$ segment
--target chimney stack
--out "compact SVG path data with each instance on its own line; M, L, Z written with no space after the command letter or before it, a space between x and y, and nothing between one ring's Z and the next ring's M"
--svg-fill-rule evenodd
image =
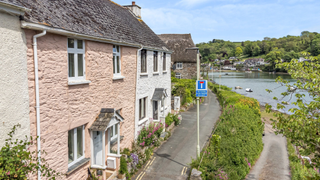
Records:
M123 6L130 10L135 17L139 19L141 19L141 7L137 5L136 5L135 1L132 1L132 5L127 5Z

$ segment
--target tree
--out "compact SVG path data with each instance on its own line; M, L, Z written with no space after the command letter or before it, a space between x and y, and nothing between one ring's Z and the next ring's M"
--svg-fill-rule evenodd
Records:
M261 50L259 46L257 45L256 45L253 50L253 56L257 56L260 55Z
M320 90L320 59L317 57L306 57L311 60L299 63L297 59L290 62L278 63L276 67L286 69L291 76L298 81L292 85L290 82L279 77L275 80L283 86L287 87L287 91L282 93L283 98L295 96L297 100L290 103L297 106L288 110L292 115L285 115L278 112L274 113L275 120L273 120L273 127L277 129L277 133L283 134L286 137L296 146L300 147L302 154L311 157L313 163L317 163L315 167L320 167ZM284 109L286 102L277 103L277 109L279 110ZM303 98L308 95L312 100L308 101ZM271 106L267 104L267 111L270 112ZM275 96L274 100L282 101L282 99L278 100ZM307 53L303 53L303 55L308 55ZM271 90L267 90L268 92L272 92Z
M41 158L41 166L39 163L37 155L38 152L29 150L29 146L35 144L32 137L28 138L27 135L24 140L13 140L13 136L17 129L20 125L19 124L14 126L8 134L9 138L5 140L5 145L1 148L0 153L0 179L25 179L29 179L29 175L36 175L40 166L41 177L46 177L50 180L54 180L61 175L54 170L50 169L48 165L45 160L46 159ZM45 151L42 151L41 154L46 154Z
M243 53L242 49L239 47L237 47L235 53L236 57L240 57Z

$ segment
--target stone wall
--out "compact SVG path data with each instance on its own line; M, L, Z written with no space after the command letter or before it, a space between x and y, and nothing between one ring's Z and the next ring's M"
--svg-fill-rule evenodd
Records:
M140 74L141 70L141 55L139 52L138 59L138 75L137 86L136 103L136 107L135 114L136 112L135 126L135 130L136 138L138 133L144 125L148 125L152 120L153 116L153 112L152 111L153 107L151 99L153 95L156 88L165 88L168 95L165 106L166 108L164 114L164 118L171 110L171 69L170 71L171 63L171 54L166 54L166 65L167 69L164 73L163 68L163 60L161 51L158 54L158 68L159 72L154 74L153 69L153 51L147 51L147 73L142 75ZM147 96L147 113L145 119L139 121L139 99L143 98ZM161 113L160 109L158 113ZM154 122L159 122L158 120Z
M30 136L29 107L28 85L27 68L27 52L26 41L24 31L20 27L20 22L19 17L0 12L0 77L0 83L1 81L0 91L0 149L5 143L5 139L8 138L7 133L10 132L11 128L19 123L22 126L18 130L13 138L24 139L26 135Z
M135 120L134 115L136 71L136 58L137 48L122 47L121 69L122 74L125 78L121 80L113 80L113 69L112 61L113 55L112 51L113 45L109 44L89 41L85 41L86 54L85 52L86 79L92 82L88 84L68 86L68 64L67 37L48 33L48 34L38 39L39 78L40 82L41 135L45 142L41 143L42 150L46 151L49 155L43 155L52 168L62 173L66 173L68 169L68 131L85 124L85 158L91 157L91 145L90 134L88 129L96 118L102 108L108 108L121 109L121 115L125 118L121 126L120 134L125 137L121 142L121 148L130 147L131 143L134 138L134 124ZM31 131L33 135L36 135L35 90L34 87L34 72L32 42L32 37L40 31L26 30L27 43L28 47L28 72L29 86ZM88 163L65 178L77 180L86 178L88 174L86 170L91 163Z
M179 73L181 74L181 78L184 79L189 79L196 78L197 74L197 64L195 63L187 63L183 62L183 67L182 69L178 69L174 70L175 73Z

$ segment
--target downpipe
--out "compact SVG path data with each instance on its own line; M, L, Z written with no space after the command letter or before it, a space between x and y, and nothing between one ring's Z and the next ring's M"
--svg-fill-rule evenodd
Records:
M39 93L39 82L38 69L38 65L37 46L37 38L41 37L45 35L46 35L46 30L43 30L43 32L39 34L34 35L33 38L33 44L34 58L34 62L35 80L36 98L36 111L37 129L37 141L38 159L39 164L38 175L38 180L41 180L41 172L40 168L41 164L41 144L40 122L40 112Z

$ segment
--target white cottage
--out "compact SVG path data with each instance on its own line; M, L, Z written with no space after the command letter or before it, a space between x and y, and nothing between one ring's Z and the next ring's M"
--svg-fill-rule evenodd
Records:
M2 1L0 4L0 52L0 80L1 84L0 89L0 118L1 122L0 131L0 149L5 143L5 139L8 138L7 134L14 125L20 124L21 126L13 138L24 139L26 135L30 136L29 104L29 102L27 68L27 50L25 33L23 31L20 26L20 15L24 15L25 11L30 11L23 7L18 3L12 3L8 1Z
M138 55L137 72L136 93L135 126L135 134L136 138L139 132L143 126L147 125L151 122L160 122L164 123L167 115L171 110L171 72L170 68L171 62L171 55L170 51L155 51L151 49L143 48Z

